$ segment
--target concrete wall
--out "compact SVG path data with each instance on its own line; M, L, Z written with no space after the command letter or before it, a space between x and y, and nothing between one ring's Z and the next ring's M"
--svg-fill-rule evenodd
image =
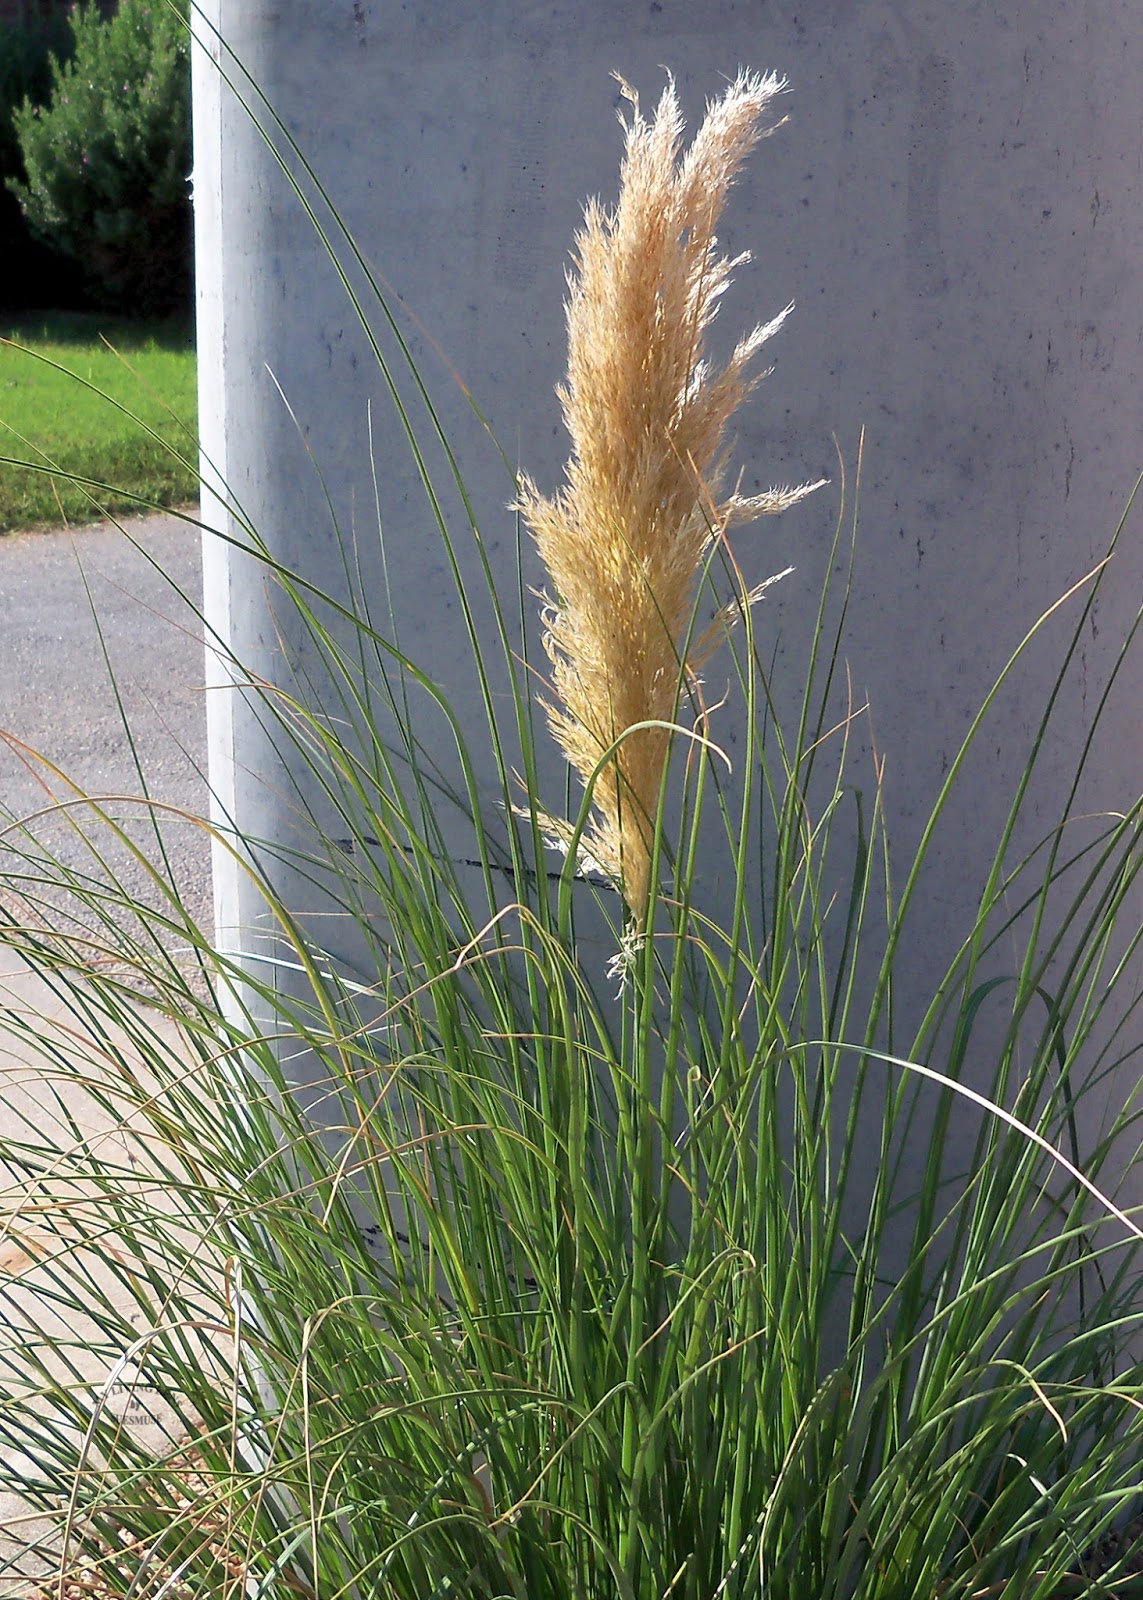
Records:
M730 205L724 243L756 253L722 311L727 337L796 298L798 309L772 349L777 368L739 427L736 457L748 486L830 475L836 488L737 537L736 550L750 580L793 562L797 569L759 616L791 695L826 564L837 504L835 437L852 467L860 428L867 429L857 576L846 652L857 694L870 696L899 873L972 714L1027 626L1102 555L1139 467L1143 296L1143 28L1136 0L1047 0L1009 5L918 0L427 0L399 7L386 0L207 0L200 34L213 22L270 96L374 265L408 308L407 331L454 438L493 562L511 585L515 550L507 477L454 379L462 375L511 458L551 489L567 452L552 388L563 372L563 268L585 196L614 197L621 146L614 68L654 101L670 66L691 123L740 63L789 76L791 124L760 147ZM244 112L201 51L196 62L196 175L203 447L281 559L337 587L342 556L310 452L378 592L369 410L400 623L444 686L478 712L444 560L376 366L320 242ZM1067 634L1071 612L1054 625L997 712L941 839L904 975L922 996L958 943ZM1050 824L1097 689L1143 593L1143 549L1128 539L1087 634L1029 823ZM212 777L225 809L257 835L288 838L297 806L267 744L232 695L212 695ZM227 550L207 538L207 595L215 623L245 661L270 675L286 671L262 584ZM1085 804L1128 804L1143 782L1137 674L1115 703ZM231 863L220 857L217 884L222 940L243 946L250 910ZM871 738L865 725L854 739L855 771L872 782Z

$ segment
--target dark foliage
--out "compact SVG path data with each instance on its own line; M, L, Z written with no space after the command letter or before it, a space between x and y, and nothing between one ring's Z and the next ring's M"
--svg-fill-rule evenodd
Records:
M68 61L74 48L74 35L64 14L56 18L24 27L0 20L0 307L8 311L51 305L77 306L83 299L82 279L76 264L33 239L18 202L6 187L6 181L27 179L12 113L26 102L40 106L49 99L52 83L52 56Z
M109 308L155 314L187 308L191 293L190 126L189 41L185 17L162 0L125 0L118 12L106 21L92 8L73 14L74 52L70 62L53 62L50 105L27 105L13 114L27 180L10 182L34 235L81 265L93 300Z

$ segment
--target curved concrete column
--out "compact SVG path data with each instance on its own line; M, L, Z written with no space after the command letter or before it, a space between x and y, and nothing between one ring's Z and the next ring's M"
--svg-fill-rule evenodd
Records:
M508 453L550 490L567 453L553 391L564 364L563 271L585 196L613 197L621 147L614 68L654 101L669 66L691 121L740 64L789 76L791 124L759 148L729 207L726 246L754 251L723 311L727 336L796 298L797 310L772 349L776 370L739 426L736 456L749 486L836 474L835 435L852 465L860 427L867 429L857 576L846 650L856 691L874 710L855 738L854 769L872 784L872 744L886 761L886 799L897 862L904 863L972 714L1027 626L1100 558L1139 468L1143 295L1143 26L1134 0L1046 0L1034 7L899 0L745 3L741 0L424 0L420 3L212 0L203 9L280 112L372 263L406 303L409 332L461 461L493 563L511 589L516 554L507 476L452 374L461 374ZM250 119L202 51L195 62L197 231L203 448L281 560L337 591L348 548L368 590L381 594L371 458L377 470L398 622L451 695L479 715L447 570L399 427L341 282ZM998 708L941 837L904 975L921 995L953 954L985 870L1066 636L1068 615L1048 631ZM739 534L735 548L750 580L796 566L759 617L777 642L778 682L795 679L827 560L836 503L818 495L792 513ZM273 749L232 694L210 696L212 778L221 804L247 833L281 842L296 828L297 802ZM1121 548L1048 749L1032 816L1050 825L1096 693L1143 591L1143 552L1137 539ZM285 663L262 581L237 552L206 539L207 606L220 633L247 664L273 678ZM1143 765L1139 699L1122 693L1112 709L1085 804L1119 806L1139 792ZM245 948L252 912L231 859L219 856L216 883L222 943ZM306 640L293 637L291 670L305 672ZM325 476L341 535L337 534L313 461Z

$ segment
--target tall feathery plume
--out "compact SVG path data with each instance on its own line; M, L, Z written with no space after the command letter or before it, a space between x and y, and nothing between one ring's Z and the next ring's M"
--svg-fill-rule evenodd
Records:
M687 154L679 156L684 123L672 77L648 122L632 89L616 75L630 105L618 202L613 212L589 201L569 272L567 382L557 390L572 445L563 486L549 499L525 476L518 504L549 574L553 593L543 598L553 698L545 707L553 735L585 783L619 740L597 780L581 853L620 887L637 929L645 925L649 900L653 829L670 742L681 683L699 667L741 605L729 605L683 656L701 570L712 545L730 526L790 507L820 485L774 488L761 495L724 494L727 422L765 374L753 360L793 307L743 337L720 371L704 357L704 336L735 268L750 258L720 255L714 233L730 188L749 151L786 119L764 124L763 115L785 87L785 79L742 72L722 97L710 104ZM566 845L572 830L556 820L552 829Z

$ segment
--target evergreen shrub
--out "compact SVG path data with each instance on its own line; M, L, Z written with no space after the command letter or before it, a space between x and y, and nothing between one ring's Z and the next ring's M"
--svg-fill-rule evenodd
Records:
M80 285L73 265L33 240L16 197L6 187L7 180L27 180L13 113L24 104L43 105L49 99L52 85L52 57L69 60L74 47L74 36L66 18L62 16L24 27L0 19L0 263L0 303L11 310L48 303L43 297L46 293L54 303L73 304L80 298Z
M189 303L191 282L190 139L190 66L185 6L177 10L163 0L125 0L118 12L106 21L91 7L73 13L74 51L71 61L53 63L50 105L25 104L13 117L26 171L26 182L10 181L34 235L81 263L93 297L106 307L155 314L181 309Z

